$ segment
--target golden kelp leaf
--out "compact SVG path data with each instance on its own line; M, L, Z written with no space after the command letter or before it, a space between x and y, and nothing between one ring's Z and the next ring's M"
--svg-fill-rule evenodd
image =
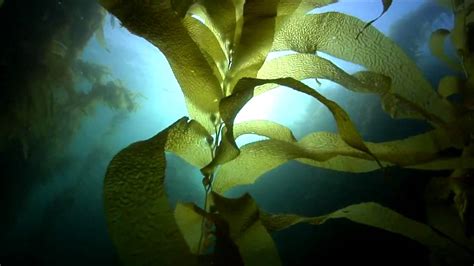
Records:
M315 167L337 171L353 173L365 173L373 171L380 169L380 165L372 160L363 159L355 157L345 156L339 155L324 161L318 161L310 159L303 158L295 159L299 162L310 165ZM384 162L380 162L384 167L393 166L393 163Z
M383 5L383 10L381 14L377 17L366 24L364 26L362 30L357 34L356 39L358 39L361 34L362 34L364 30L370 26L382 16L387 12L390 7L392 3L392 0L381 0Z
M270 139L251 143L243 146L239 155L234 159L222 165L219 169L214 179L213 190L220 193L223 193L231 188L239 185L250 184L254 183L258 178L266 172L290 160L297 158L312 158L312 154L308 152L302 147L289 142ZM318 159L323 160L328 159L323 157Z
M330 0L296 0L290 1L286 0L282 1L273 0L257 1L251 1L246 1L244 7L244 22L241 37L235 52L230 75L231 79L229 90L232 90L235 84L243 77L255 77L258 71L264 62L272 46L274 34L276 17L278 16L281 24L292 15L305 13L311 9L329 4L336 1ZM257 40L254 36L258 36Z
M452 95L459 93L461 88L462 84L461 80L458 77L454 76L446 76L441 79L441 80L438 85L438 92L442 97L446 98Z
M174 216L177 224L181 232L181 234L184 238L192 254L199 254L199 244L202 230L201 225L203 217L195 211L194 212L195 205L190 203L177 203L176 207L174 211Z
M290 142L297 142L291 130L283 125L271 121L265 120L250 120L252 121L247 121L239 123L234 125L234 138L236 139L240 136L246 134L254 134L267 137L273 139L275 139Z
M350 172L368 172L380 168L371 156L346 144L338 134L326 132L315 132L306 136L297 143L272 139L251 143L243 146L238 157L222 166L217 173L213 186L214 190L222 193L235 186L254 183L260 176L290 160L296 159L300 162L317 167L339 171ZM453 142L444 130L438 129L426 133L400 140L378 143L365 142L367 146L376 157L387 165L411 166L437 159L440 151L450 147L458 147L462 144Z
M168 141L165 147L165 151L174 153L193 166L200 168L207 164L212 158L210 145L207 141L210 136L204 127L194 120L191 120L185 124L183 123L179 128L174 130L169 133L169 138L178 140L180 141Z
M313 9L328 5L337 2L337 0L280 0L280 2L278 8L278 16L284 16L288 15L297 14L299 15L304 14Z
M350 146L354 148L367 153L370 154L370 152L364 143L360 135L346 112L336 103L326 98L315 90L301 82L291 78L284 78L280 79L267 79L269 80L248 79L254 81L253 88L244 86L247 84L242 83L242 87L235 90L239 91L248 90L253 90L255 86L262 85L266 83L276 83L280 85L285 86L313 97L314 98L326 106L333 115L337 125L341 138Z
M212 198L219 215L229 224L230 234L232 239L238 247L242 258L246 266L275 265L281 265L277 249L270 235L262 224L259 217L260 215L259 210L255 202L248 193L237 199L231 199L223 197L216 193L212 192Z
M284 23L278 25L272 50L276 51L287 50L292 50L303 53L313 53L317 50L366 67L370 71L379 73L392 79L392 85L390 93L404 99L418 108L417 110L423 110L436 120L442 122L449 122L455 120L456 116L454 107L439 97L413 61L390 39L370 25L364 32L364 37L355 42L354 38L357 34L358 29L363 27L364 23L357 18L334 12L309 15L295 17ZM411 113L397 112L399 113L391 113L392 116L402 118L412 118Z
M264 79L242 78L236 86L233 94L222 99L220 103L220 114L226 126L226 132L224 135L221 146L218 147L216 155L209 165L200 170L205 176L215 171L216 167L232 160L238 156L239 150L235 142L233 131L233 126L234 120L238 113L249 100L253 97L254 93L255 87L269 83L273 83L288 87L295 90L309 95L316 99L327 107L333 115L342 138L348 145L354 148L373 156L369 149L365 145L360 135L345 111L334 102L325 98L325 97L303 83L292 78L272 79Z
M319 78L331 80L343 86L348 89L359 92L371 92L383 94L390 89L390 79L382 75L367 71L359 72L354 75L350 75L327 59L311 54L292 54L266 61L257 74L257 78L264 79L270 79L284 77L291 77L297 80L301 80L311 78ZM267 84L257 88L255 94L257 95L277 86L273 84Z
M399 140L377 143L365 142L366 146L372 151L379 160L392 163L401 166L430 161L437 158L440 151L450 148L455 147L459 148L462 144L457 144L451 140L451 136L441 129L437 129L421 134ZM368 155L347 145L338 134L323 132L316 132L308 135L299 141L299 144L304 147L309 151L329 153L333 152L334 154L354 157L366 159L371 159Z
M229 74L230 80L229 88L225 88L228 93L234 89L234 85L243 77L256 77L258 71L264 62L272 46L274 34L279 0L247 0L244 5L243 22L243 27L239 42L234 49L232 64Z
M236 83L243 77L255 77L258 71L264 62L272 46L275 29L276 16L279 16L280 23L284 22L293 14L300 14L305 13L313 8L323 6L335 2L332 0L304 0L282 1L273 0L257 1L246 1L244 6L243 21L243 26L239 41L234 54L230 76L231 78L229 86L225 91L232 91Z
M459 63L454 60L447 55L446 54L444 50L446 37L450 35L450 31L446 29L438 29L431 34L429 45L432 54L438 58L446 64L453 69L457 71L462 71L462 69Z
M439 234L427 225L408 218L390 209L373 202L368 202L348 206L326 215L315 217L302 217L298 219L293 215L266 215L261 218L264 225L275 230L283 229L294 224L301 222L318 225L323 223L331 219L344 218L348 219L354 222L374 227L398 234L418 242L431 250L432 252L446 260L447 265L463 265L471 263L474 258L471 254L447 238Z
M193 17L189 16L184 18L183 19L183 25L188 31L191 37L196 43L199 47L202 53L205 57L210 67L213 69L214 75L220 83L223 81L225 74L226 60L227 62L226 56L219 43L212 31L205 25L200 21Z
M122 150L113 158L108 167L104 182L104 197L105 211L109 233L112 240L124 265L194 265L196 261L190 252L176 224L165 193L164 184L166 162L165 153L165 146L172 146L179 143L181 139L169 138L175 130L180 131L187 126L187 118L183 118L148 140L136 142Z
M211 30L216 34L217 38L221 43L221 45L227 56L229 60L230 52L233 48L233 45L235 41L235 34L237 22L237 8L233 0L200 0L199 3L203 8L204 15L204 19L206 19L206 23Z
M214 127L210 119L210 115L218 111L218 104L219 100L222 96L222 92L218 79L213 75L213 71L205 57L201 52L198 46L188 33L177 13L173 10L169 1L146 1L132 0L128 1L110 0L101 0L100 3L110 12L119 18L123 25L133 33L143 37L156 46L166 57L181 88L186 99L189 115L194 119L198 120L209 132L213 132Z
M391 83L391 78L387 76L373 72L369 71L360 71L353 74L352 76L359 80L363 84L365 89L357 90L352 87L345 87L358 92L367 92L380 94L382 96L390 93Z
M232 160L239 154L239 151L235 141L239 136L247 134L254 134L267 137L273 139L281 140L289 142L295 142L296 140L291 130L284 126L274 122L265 120L253 120L240 123L234 126L233 131L233 137L228 133L228 129L225 128L221 145L218 147L215 159L200 171L205 175L208 175L215 171L215 168L220 165Z

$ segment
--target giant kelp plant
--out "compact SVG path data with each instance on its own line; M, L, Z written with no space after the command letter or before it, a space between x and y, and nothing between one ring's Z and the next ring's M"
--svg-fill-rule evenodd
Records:
M333 0L157 0L139 1L101 0L102 5L120 20L131 31L145 38L161 50L166 57L183 92L191 120L185 116L150 139L132 144L117 154L109 165L104 184L105 208L109 232L124 265L281 265L279 256L269 232L281 230L298 223L321 224L330 219L342 218L399 234L423 244L431 250L435 265L462 265L473 262L474 244L470 238L473 222L471 170L474 165L473 148L474 119L472 105L474 87L472 41L468 34L472 29L474 5L469 0L448 3L455 14L455 26L453 30L441 29L432 34L430 45L433 53L462 74L443 78L436 92L412 60L391 40L367 23L349 15L333 12L309 15L308 11L337 1ZM427 205L437 209L426 224L413 220L375 202L358 203L319 217L303 217L291 214L271 214L260 209L255 201L247 194L237 199L226 198L222 194L235 186L253 183L265 173L290 160L294 160L321 168L356 173L380 170L386 178L391 178L387 169L393 166L426 170L451 170L451 176L433 178L427 190ZM404 139L378 143L365 142L347 114L340 106L299 81L308 78L328 79L356 92L379 94L384 110L394 118L427 120L432 127L429 131ZM251 121L234 124L236 115L250 99L280 85L308 95L326 106L336 121L338 133L315 132L297 140L290 129L271 121ZM206 202L202 208L190 203L179 203L173 211L169 206L164 185L166 160L165 151L174 153L201 170ZM350 75L330 61L316 55L317 51L364 66L366 70ZM269 138L238 147L234 141L243 134L256 134ZM444 54L444 39L451 37L459 58L450 58ZM270 52L288 50L296 53L266 61ZM383 13L390 8L392 1L383 0ZM439 204L454 201L453 210L449 204ZM457 93L459 100L451 98Z

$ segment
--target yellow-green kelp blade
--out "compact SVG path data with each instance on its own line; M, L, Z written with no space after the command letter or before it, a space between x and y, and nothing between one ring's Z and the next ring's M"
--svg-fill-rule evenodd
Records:
M445 45L446 38L450 35L450 31L446 29L439 29L431 33L431 35L429 45L432 54L438 58L454 70L458 71L462 71L461 65L446 54L444 49Z
M369 149L365 145L360 135L346 112L334 102L328 99L303 83L292 78L270 79L266 79L243 78L238 83L232 95L222 99L220 103L220 114L226 126L226 130L221 144L218 148L215 158L205 168L201 169L204 175L208 175L214 172L217 166L229 162L238 156L239 150L235 142L233 130L234 120L238 113L253 96L256 87L270 83L279 84L311 96L326 106L332 113L342 138L349 146L373 156Z
M213 70L214 75L221 84L224 80L225 74L225 66L227 61L226 56L219 43L218 40L214 34L209 28L196 18L189 16L183 18L183 25L188 31L191 37L199 47L202 53L206 59L209 65ZM192 70L192 66L189 66L189 70Z
M204 217L195 211L194 209L196 206L191 203L177 203L176 207L174 211L175 220L192 254L199 254L199 243L201 238L202 230L202 221Z
M364 32L364 37L355 40L358 30L364 26L364 22L355 17L335 12L309 15L295 17L283 23L278 24L272 51L291 50L303 53L312 53L320 51L365 67L370 71L390 77L392 81L391 94L401 98L417 107L418 110L422 110L428 115L427 119L433 123L440 124L455 120L456 114L454 107L436 94L429 83L413 61L390 39L370 25ZM391 102L396 106L384 108L388 110L394 110L390 113L393 117L406 118L412 118L409 113L393 112L399 108L397 100Z
M232 64L229 74L229 88L226 88L226 91L230 92L234 89L234 85L243 77L256 77L258 71L264 62L272 46L275 30L275 26L277 15L279 0L246 0L244 5L243 16L243 24L240 38L234 49Z
M474 260L473 255L449 239L437 233L430 227L424 224L406 217L396 212L377 203L371 202L367 202L348 206L326 215L314 217L301 217L292 214L288 215L269 214L261 215L261 219L266 228L273 230L280 230L301 222L317 225L321 224L331 219L343 218L348 219L354 222L374 227L398 234L418 242L430 249L436 255L444 259L447 265L467 265Z
M379 168L378 164L366 153L351 147L337 134L326 132L314 132L295 142L282 139L271 139L248 144L241 147L239 156L233 160L221 166L218 171L213 185L215 191L222 193L238 185L253 184L264 174L290 160L294 160L317 167L344 172L369 172ZM384 165L395 165L412 168L428 167L428 165L436 166L435 162L440 162L438 158L440 151L450 148L460 148L463 144L451 140L452 136L447 134L444 130L439 129L400 140L378 143L364 142L370 150ZM439 164L440 169L454 169L458 166L454 162L450 165ZM467 159L455 158L456 162Z
M205 20L205 23L216 36L220 43L229 60L229 55L230 51L233 47L235 40L236 30L237 24L238 8L242 8L241 6L237 7L235 2L231 0L200 0L199 4L202 8L201 14Z
M390 7L392 3L392 0L381 0L381 1L383 5L383 9L380 15L366 24L364 26L357 35L356 38L357 40L359 37L363 32L363 31L371 25L386 13Z
M283 77L290 77L298 80L302 80L312 78L318 78L330 80L337 83L346 88L358 92L366 92L377 93L382 95L389 91L391 84L390 78L377 73L366 71L359 72L353 75L347 73L329 60L313 54L299 54L292 54L266 61L258 73L257 78L264 79L271 79ZM255 93L257 95L275 87L277 84L267 84L258 87Z
M198 45L195 43L182 23L181 17L173 10L169 1L153 0L149 1L129 0L131 1L108 0L101 0L100 3L110 12L120 19L123 25L133 33L143 37L149 41L159 49L166 57L181 88L185 97L189 113L192 118L197 120L211 132L213 132L214 127L210 119L210 115L218 111L218 103L223 94L218 80L214 75L213 71L205 57L201 52Z
M242 122L234 125L234 138L236 139L240 136L247 134L253 134L262 136L267 137L271 139L275 139L290 142L296 142L296 139L290 129L282 125L272 121L266 120L251 120L249 121Z
M148 140L136 142L125 148L116 155L109 164L104 181L104 206L109 234L117 250L123 265L196 265L196 259L191 253L177 226L165 192L164 183L166 162L165 151L172 151L194 165L200 165L210 157L205 131L199 124L184 117L169 127ZM203 151L192 156L190 152L198 150Z
M212 192L212 200L220 216L228 223L230 231L230 236L238 247L242 258L246 266L277 266L281 264L277 249L270 235L260 221L260 212L258 207L255 202L248 193L239 198L233 199L226 198L216 193Z
M280 16L291 15L296 14L294 15L299 15L307 13L307 12L312 10L312 9L321 7L337 2L337 0L284 0L280 0L280 2L278 8L278 15Z

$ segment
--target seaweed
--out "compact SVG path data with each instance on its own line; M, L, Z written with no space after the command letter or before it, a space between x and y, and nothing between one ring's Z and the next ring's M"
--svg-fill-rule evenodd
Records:
M467 3L458 0L454 8L456 25L452 31L442 30L434 33L431 46L435 55L442 55L441 44L449 34L457 50L464 74L459 80L450 78L443 81L439 92L435 91L412 60L395 43L372 26L346 14L331 12L319 14L305 14L309 10L335 1L206 1L133 1L101 0L102 5L121 20L125 27L148 40L164 53L183 92L190 117L184 117L150 139L134 143L117 154L109 164L104 183L105 211L109 232L124 265L177 265L214 264L281 265L278 253L268 232L284 229L298 223L321 224L330 219L346 218L352 221L405 236L425 245L440 262L452 265L471 263L474 255L467 238L461 241L442 226L420 223L372 201L349 206L322 216L304 217L292 214L269 214L259 209L258 204L247 194L237 199L228 199L221 194L238 185L253 183L264 173L289 160L297 160L306 164L343 172L366 172L395 167L431 170L449 170L453 174L443 179L471 178L474 159L472 152L473 121L472 100L474 60L468 44L464 21L470 12ZM428 132L402 139L379 143L365 142L348 114L337 103L299 81L306 78L326 78L356 92L378 94L385 111L394 118L425 120L433 126ZM337 133L315 132L299 140L294 137L290 129L270 121L254 121L233 125L236 115L254 95L263 94L279 85L307 94L328 108L337 124ZM173 152L201 170L205 195L202 209L190 203L178 204L174 211L169 207L163 186L166 161L165 152ZM455 207L467 234L472 226L472 194L470 185L456 185L445 188L455 192ZM363 66L368 70L351 75L330 62L315 55L316 50ZM251 143L239 148L234 140L244 134L264 135L270 139ZM297 53L266 61L269 52L291 50ZM448 96L454 93L462 94L462 104L453 103ZM222 254L235 254L236 247L240 256L232 256L236 261L222 261ZM382 15L390 8L391 1L382 1L384 8ZM462 150L462 154L445 151Z

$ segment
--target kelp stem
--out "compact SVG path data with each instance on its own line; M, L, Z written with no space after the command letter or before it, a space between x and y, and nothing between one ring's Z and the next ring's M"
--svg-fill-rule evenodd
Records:
M212 190L212 185L214 178L214 173L212 173L208 176L204 176L203 180L203 184L205 193L204 202L204 208L203 208L205 212L209 212L208 207L208 197L210 193ZM215 130L215 138L211 148L212 150L211 156L212 154L212 160L214 160L216 154L217 148L219 145L222 138L222 133L224 126L224 124L222 120L221 120L218 124L218 127L216 122ZM201 232L198 247L198 254L201 254L202 250L202 244L204 236L206 230L205 226L206 220L206 218L207 217L203 216L201 224Z

